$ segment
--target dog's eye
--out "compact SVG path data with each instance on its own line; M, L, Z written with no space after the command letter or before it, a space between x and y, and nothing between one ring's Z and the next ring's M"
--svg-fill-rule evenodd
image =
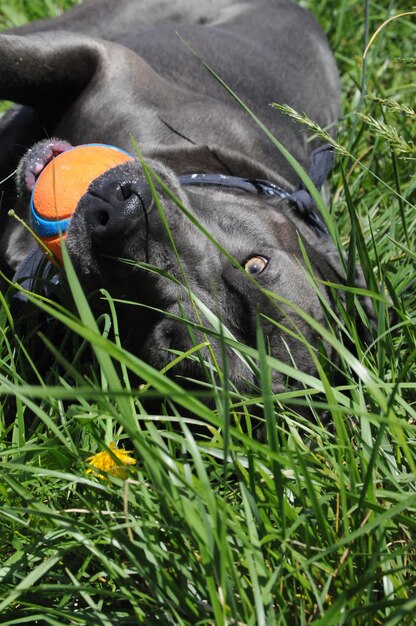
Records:
M244 270L252 276L257 276L262 273L267 266L270 260L265 257L261 256L253 256L247 260L244 264Z

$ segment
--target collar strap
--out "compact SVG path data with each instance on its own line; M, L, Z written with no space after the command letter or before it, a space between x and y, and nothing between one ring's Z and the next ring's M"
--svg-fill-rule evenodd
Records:
M196 173L188 175L179 176L179 182L181 186L203 185L214 185L241 189L247 192L267 196L274 196L288 201L292 210L315 232L318 237L328 237L329 233L320 216L314 200L301 181L296 190L290 193L277 185L267 180L243 178L220 174ZM310 155L309 176L316 187L320 189L332 170L334 157L334 150L332 144L326 143L314 150Z
M311 227L319 237L323 236L328 238L328 232L325 225L315 210L316 206L309 192L304 189L298 189L292 193L290 193L277 185L269 181L260 179L251 179L221 174L201 173L192 174L179 176L179 182L181 186L212 185L220 186L230 188L236 188L247 192L265 196L271 196L280 198L288 201L291 207L299 217Z
M283 199L287 198L290 194L280 187L266 180L244 178L228 175L209 173L196 173L192 174L179 176L179 182L181 186L206 185L215 185L225 187L237 188L251 193L255 193L264 195L277 196Z

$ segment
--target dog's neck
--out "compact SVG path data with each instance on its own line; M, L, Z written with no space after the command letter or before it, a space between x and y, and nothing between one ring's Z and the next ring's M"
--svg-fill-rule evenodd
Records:
M283 177L280 173L279 160L275 162L276 167L272 170L264 162L256 160L248 156L218 145L199 145L169 146L140 144L140 150L144 158L149 158L161 162L178 175L192 174L196 172L205 173L221 174L252 179L270 180L275 184L289 191L294 190L297 180L296 173L290 178Z

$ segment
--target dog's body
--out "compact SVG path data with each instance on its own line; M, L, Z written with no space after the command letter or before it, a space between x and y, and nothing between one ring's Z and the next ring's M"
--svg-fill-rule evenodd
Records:
M286 197L266 196L232 186L206 184L186 185L177 177L195 173L211 173L271 181L291 194L298 181L296 173L255 122L190 52L183 39L241 98L306 170L317 142L310 142L300 127L269 106L273 102L286 103L324 127L334 127L339 113L339 91L337 70L323 33L311 15L288 0L199 0L91 0L56 19L33 24L0 37L0 97L19 103L0 122L0 177L11 173L25 149L35 142L55 135L72 143L105 142L132 151L132 136L146 161L220 245L265 287L321 321L325 320L319 299L302 262L305 249L316 276L332 281L340 280L337 255L329 239L310 227ZM163 195L163 208L182 263L181 269L159 214L153 203L139 160L104 174L80 203L69 230L67 242L71 258L86 289L107 288L114 297L134 301L174 315L196 318L186 290L160 275L111 259L108 255L150 264L182 281L182 269L192 292L224 321L236 338L254 346L258 310L288 327L286 316L311 343L316 339L311 329L290 307L273 305L182 212L174 202ZM184 350L190 346L189 331L177 322L153 310L125 305L118 311L127 346L159 368L169 359L165 349ZM2 270L15 271L33 244L26 233L5 215L13 192L7 188L0 217ZM302 342L267 322L264 326L273 355L313 372L313 366ZM239 359L230 353L230 376L237 385L248 376ZM29 152L20 168L21 186L34 162ZM192 361L184 361L178 372L190 377L198 376ZM22 214L26 201L16 204Z

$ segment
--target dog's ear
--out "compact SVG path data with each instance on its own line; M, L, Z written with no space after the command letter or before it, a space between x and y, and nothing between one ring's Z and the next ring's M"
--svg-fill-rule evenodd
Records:
M363 272L359 264L355 268L353 280L347 276L347 260L337 248L331 238L315 232L302 220L294 219L276 215L275 219L280 241L284 238L284 246L287 252L297 257L302 264L310 266L319 282L339 285L339 289L326 286L325 290L330 300L334 300L334 291L345 305L347 301L347 290L343 290L343 286L363 290L368 290ZM362 320L355 307L351 314L355 316L359 333L364 340L371 340L371 330L376 327L377 321L375 310L371 298L365 295L359 295L358 300L363 310L368 323ZM291 227L287 224L291 221Z
M0 119L0 177L1 185L0 238L0 270L10 277L31 243L29 233L16 221L7 214L12 209L25 220L27 211L27 198L17 200L15 186L12 175L25 151L46 135L52 135L53 126L65 109L83 89L96 69L99 56L96 50L97 46L88 45L84 39L64 33L54 34L31 35L25 37L13 35L0 35L0 99L9 100L24 106L15 105ZM68 39L68 48L64 43Z
M318 265L323 280L340 285L340 289L336 292L345 306L348 299L347 290L343 291L342 287L345 286L348 290L352 289L369 290L361 267L356 265L353 278L349 277L346 268L347 263L345 258L341 258L341 254L336 248L332 241L328 238L325 242L319 241L315 242L313 255L318 261ZM359 295L355 297L364 312L364 319L359 313L356 306L348 307L347 305L347 310L355 320L358 334L367 344L372 340L372 331L377 327L377 319L375 309L372 301L370 297L366 295Z
M96 70L100 55L96 44L86 38L71 34L58 32L47 34L34 34L24 37L13 35L0 35L0 65L2 69L0 80L0 98L35 107L41 103L49 100L53 101L58 108L60 103L67 105L69 99L73 99L73 95L79 93L89 81Z

